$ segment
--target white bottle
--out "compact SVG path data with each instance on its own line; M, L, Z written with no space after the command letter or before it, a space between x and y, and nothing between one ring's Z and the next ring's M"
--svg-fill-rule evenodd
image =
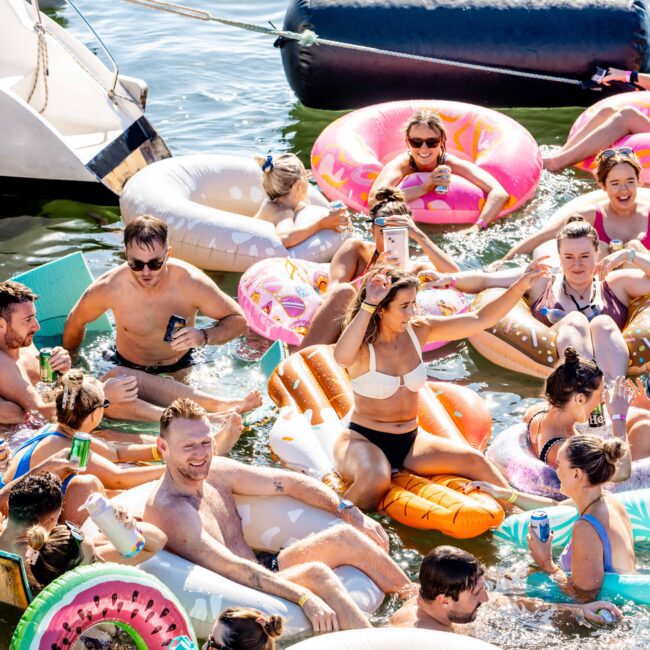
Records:
M128 528L116 518L116 513L110 500L100 493L96 492L90 494L83 507L87 509L91 518L123 557L128 558L135 556L144 547L145 541L143 536L137 529Z

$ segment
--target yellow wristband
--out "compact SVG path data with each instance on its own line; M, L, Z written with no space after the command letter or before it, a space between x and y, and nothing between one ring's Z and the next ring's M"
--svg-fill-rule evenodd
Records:
M376 306L371 305L365 302L361 302L360 309L372 314L376 311Z
M312 594L303 594L299 600L297 604L302 608L306 602L310 599L311 595Z
M153 445L151 449L152 453L153 460L158 462L162 461L162 457L158 448L157 445Z
M511 495L507 500L507 503L514 504L517 499L518 496L517 492L513 491Z

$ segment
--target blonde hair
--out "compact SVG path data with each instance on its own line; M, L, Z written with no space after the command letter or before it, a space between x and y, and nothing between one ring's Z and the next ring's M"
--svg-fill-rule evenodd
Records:
M32 575L44 587L64 573L80 565L83 560L83 554L79 542L73 538L67 525L57 525L49 533L43 526L35 525L26 532L28 547L26 555L31 566Z
M233 607L225 610L218 619L223 626L223 645L233 650L272 650L275 646L274 639L280 636L283 630L283 618L276 615L266 615L256 609L243 607Z
M260 166L263 172L263 188L268 197L272 201L286 195L290 192L295 182L301 178L305 172L305 167L296 155L291 153L286 153L276 156L256 156L255 159Z
M175 400L164 410L160 419L160 437L165 439L172 422L176 419L183 419L194 420L201 419L207 416L205 408L189 398L180 398Z
M98 380L91 376L86 376L81 369L71 369L61 377L61 385L55 397L57 422L65 428L76 431L85 419L95 410L103 404L104 396L102 385Z

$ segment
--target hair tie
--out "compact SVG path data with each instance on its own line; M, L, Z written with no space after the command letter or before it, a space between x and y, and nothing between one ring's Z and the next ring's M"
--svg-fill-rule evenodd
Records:
M265 628L267 624L267 620L263 617L257 617L255 620L256 623L262 627Z
M37 562L39 555L39 551L35 549L30 546L28 546L25 551L25 558L28 564L33 566Z
M265 161L262 166L262 172L266 172L266 170L273 171L274 166L273 162L273 158L271 154L268 154Z

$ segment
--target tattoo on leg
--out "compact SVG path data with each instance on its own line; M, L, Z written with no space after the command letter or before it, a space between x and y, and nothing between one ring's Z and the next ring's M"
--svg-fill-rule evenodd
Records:
M282 481L278 480L277 479L274 483L275 491L278 492L282 493L285 491Z

